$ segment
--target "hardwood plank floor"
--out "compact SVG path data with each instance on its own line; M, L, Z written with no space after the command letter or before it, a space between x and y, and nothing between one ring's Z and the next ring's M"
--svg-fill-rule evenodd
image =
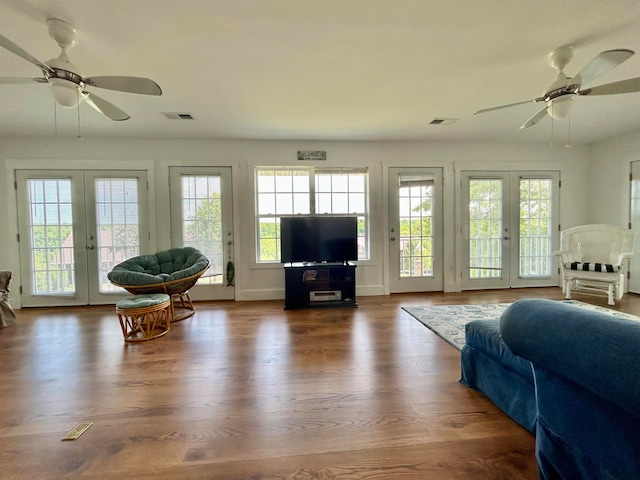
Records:
M20 310L17 325L0 330L0 478L41 479L315 479L538 479L533 437L507 417L482 395L459 384L459 352L399 308L405 305L511 302L526 297L562 298L558 288L410 294L358 298L360 308L284 311L282 301L198 303L196 316L173 325L167 336L139 344L124 344L113 306ZM615 309L640 314L640 297L629 293ZM79 422L94 423L77 441L64 442L60 439ZM586 302L607 306L604 298L574 297Z

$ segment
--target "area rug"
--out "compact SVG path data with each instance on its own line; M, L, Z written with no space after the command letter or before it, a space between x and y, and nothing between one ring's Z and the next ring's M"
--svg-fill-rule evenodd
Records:
M499 318L505 310L512 303L495 303L490 304L443 305L423 306L407 306L401 308L404 310L439 336L460 351L465 344L465 324L473 320L482 319L492 319ZM624 313L574 300L566 300L565 303L569 303L592 310L600 311L624 318L640 321L639 317Z

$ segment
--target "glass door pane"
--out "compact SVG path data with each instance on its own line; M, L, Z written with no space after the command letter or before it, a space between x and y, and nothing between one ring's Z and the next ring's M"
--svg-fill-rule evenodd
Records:
M495 278L502 278L502 241L503 219L502 215L503 189L503 179L469 179L469 194L469 275L470 279Z
M30 295L71 295L76 293L75 260L74 256L72 204L70 179L30 179L27 183L29 210L29 233L31 282Z
M442 221L442 169L428 168L389 168L389 223L390 227L389 238L389 284L391 293L443 290L444 281L443 274Z
M181 179L182 201L181 215L182 219L182 245L194 247L200 250L210 260L210 268L198 281L199 283L216 284L222 284L225 266L222 223L222 208L221 179L219 175L200 176L196 175L183 175Z
M519 178L520 201L519 216L519 277L550 277L552 268L552 202L552 179L536 178Z
M400 176L399 197L399 227L398 238L400 250L401 277L433 277L434 254L433 247L433 209L434 183L432 179L417 179L410 176Z
M121 288L115 286L108 280L107 275L115 265L127 259L140 254L139 204L138 199L138 183L136 179L126 178L96 178L94 182L96 197L95 201L97 238L95 238L98 258L98 289L99 293L114 292L122 292Z

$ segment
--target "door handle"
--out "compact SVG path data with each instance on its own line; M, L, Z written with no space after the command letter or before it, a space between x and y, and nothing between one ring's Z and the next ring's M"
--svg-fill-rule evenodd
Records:
M96 249L95 248L95 246L91 245L87 245L86 248L90 250Z
M503 240L509 240L512 238L509 236L505 236L504 235Z
M395 241L395 237L391 237L390 239L391 241Z

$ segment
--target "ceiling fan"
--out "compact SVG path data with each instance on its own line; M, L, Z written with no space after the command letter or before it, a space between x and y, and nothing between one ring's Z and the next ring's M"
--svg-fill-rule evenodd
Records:
M14 77L0 77L0 84L40 83L49 85L53 96L57 103L66 108L75 108L82 100L99 112L112 120L119 121L127 120L131 117L118 107L96 95L85 90L87 86L138 94L161 95L163 91L155 82L147 78L124 76L103 76L85 77L78 73L78 68L68 59L67 50L76 44L76 30L69 24L60 19L47 19L49 35L58 43L62 51L58 57L44 62L37 59L5 37L0 34L0 45L15 54L42 69L43 77L28 78Z
M473 114L479 114L529 103L545 102L545 107L526 121L519 129L524 129L536 124L548 114L555 119L566 117L570 111L576 96L621 94L625 93L640 92L640 77L620 81L588 88L582 87L607 73L632 56L636 52L626 49L616 49L602 52L585 65L579 73L572 78L567 77L563 70L573 56L573 46L563 46L548 54L548 64L557 71L557 77L541 96L530 100L503 105L480 110Z

